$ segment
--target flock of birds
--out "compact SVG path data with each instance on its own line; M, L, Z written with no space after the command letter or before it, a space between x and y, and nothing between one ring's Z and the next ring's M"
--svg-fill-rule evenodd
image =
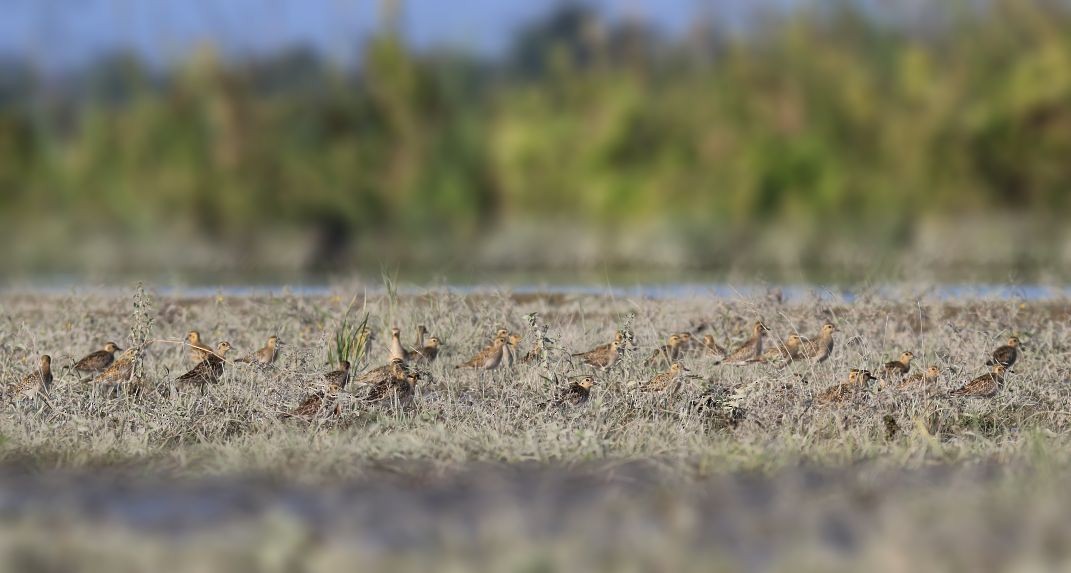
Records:
M760 321L754 324L750 338L729 350L719 345L710 333L698 340L698 332L675 332L644 361L645 366L666 368L645 382L633 385L642 392L674 392L687 378L696 378L681 360L702 355L720 364L743 365L778 362L782 367L794 361L825 362L833 354L836 325L826 322L814 337L806 338L794 333L782 340L770 337L770 330ZM443 341L420 325L413 346L402 345L399 328L392 328L388 363L354 375L350 362L341 360L338 369L324 374L312 390L287 416L312 416L322 412L339 412L331 399L351 384L368 388L365 401L408 400L425 373L418 366L438 360ZM903 390L936 391L942 374L937 365L912 373L913 352L906 351L896 360L885 363L875 373L867 369L851 369L846 381L829 386L814 397L817 404L833 404L849 401L873 382ZM228 362L243 363L268 369L277 361L280 342L277 336L269 337L264 347L251 354L232 360L227 358L232 345L224 340L212 348L204 344L198 331L190 331L182 342L194 367L174 380L171 388L198 387L203 394L209 385L219 383ZM138 389L142 386L133 369L140 349L122 349L112 341L66 368L97 387ZM519 352L523 335L499 328L485 347L455 368L495 370L544 359L548 351L542 339L524 356ZM1021 345L1017 337L1011 337L986 359L990 370L947 393L955 397L990 398L996 396L1004 385L1006 374L1020 357ZM600 371L608 371L621 361L626 352L637 348L631 330L618 330L612 341L569 357ZM51 356L42 355L37 368L5 387L5 396L14 402L41 397L47 402L53 379ZM582 375L558 389L553 402L560 405L578 405L587 401L596 376ZM366 326L361 332L365 355L374 335Z

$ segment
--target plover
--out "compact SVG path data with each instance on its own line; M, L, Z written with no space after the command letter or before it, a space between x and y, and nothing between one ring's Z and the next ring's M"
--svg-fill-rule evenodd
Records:
M185 345L189 347L189 358L191 362L198 364L212 354L212 349L204 344L198 331L190 331L187 335L185 341Z
M53 381L53 375L51 369L51 357L47 355L41 355L38 360L37 368L22 377L19 381L9 384L5 393L8 398L14 402L26 399L34 399L40 394L47 394Z
M587 402L590 396L590 391L595 382L594 376L584 376L567 385L566 387L559 390L553 402L556 406L566 406L564 405L576 406Z
M992 366L992 371L982 375L974 379L960 387L951 391L949 395L959 397L982 398L991 398L997 395L1005 383L1006 366L998 363Z
M833 335L836 330L836 326L828 321L822 327L816 339L803 341L800 353L801 357L811 359L813 363L817 364L826 361L832 353L834 346L834 340Z
M215 384L219 382L224 372L225 355L232 348L229 342L223 341L218 343L215 352L210 354L189 371L176 379L177 384L197 385L203 394L207 384Z
M122 351L115 342L107 342L102 349L87 355L78 361L71 369L81 374L89 374L93 375L98 374L106 370L115 361L115 353Z
M248 356L240 358L235 361L239 362L250 363L262 365L272 365L276 359L277 355L278 337L274 335L268 338L265 346Z
M1019 351L1021 347L1021 343L1018 337L1013 336L1008 339L1007 344L998 347L992 354L990 358L987 362L987 365L991 366L999 364L1007 368L1011 368L1016 362L1019 356Z
M654 376L645 384L640 389L645 392L661 392L667 390L675 391L680 386L681 378L691 371L678 362L673 362L668 371L659 373Z
M913 354L910 350L903 352L898 360L887 362L883 368L883 374L889 378L900 378L907 375L910 370Z
M867 383L876 379L869 370L851 369L847 382L837 384L823 391L816 396L815 401L819 404L829 404L838 403L853 399L860 391L864 389Z
M723 362L727 364L743 364L761 361L764 339L769 330L760 320L754 324L752 336L746 341L735 349Z
M652 366L664 363L671 363L679 357L682 340L679 334L676 333L669 336L667 343L655 350L645 362L645 366Z
M612 367L619 359L622 353L621 343L616 340L607 345L600 346L587 352L572 355L578 357L585 363L589 365L602 370L606 370Z

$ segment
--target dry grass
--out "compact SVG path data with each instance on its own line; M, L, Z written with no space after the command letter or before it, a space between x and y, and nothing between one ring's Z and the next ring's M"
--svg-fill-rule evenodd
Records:
M820 569L840 564L895 563L899 551L946 552L943 564L971 568L987 552L949 551L910 526L935 514L934 528L949 528L950 543L981 543L954 535L958 528L986 523L985 535L999 535L1002 527L1043 527L1048 513L1021 524L1014 507L1071 507L1071 499L1051 484L1071 466L1066 450L1071 408L1068 365L1071 301L943 301L861 294L851 302L817 297L780 304L761 298L655 301L576 296L460 296L433 291L425 296L358 298L357 309L381 335L372 350L373 365L386 361L385 329L397 323L410 339L416 324L425 324L448 345L410 406L365 406L355 397L343 397L344 415L304 421L279 419L327 366L337 327L352 295L318 298L291 296L199 299L155 298L151 313L136 319L131 299L109 295L7 296L0 301L0 375L7 381L29 368L36 354L51 353L58 369L113 338L123 343L134 335L178 340L190 329L199 329L207 340L230 340L239 354L257 349L271 333L285 341L278 367L264 372L235 363L206 395L111 397L62 376L51 396L54 409L38 405L5 406L0 418L0 461L40 471L82 472L104 468L187 479L255 474L316 488L342 483L371 483L389 476L431 484L480 467L534 467L611 477L622 464L640 463L651 476L642 490L592 503L592 510L564 518L551 535L528 539L528 519L501 507L481 512L480 527L435 545L460 565L477 563L488 569L628 568L771 567L785 566L798 556ZM755 549L720 538L728 529L745 539L782 519L778 506L802 521L827 518L828 504L780 496L775 507L737 507L744 521L709 529L695 511L716 511L719 504L691 506L691 495L709 493L709 481L750 474L777 484L801 467L846 468L852 483L868 483L868 476L981 464L1003 468L998 478L979 482L971 476L885 492L862 488L878 504L845 497L837 481L820 495L871 516L845 560L824 535L787 536L783 544ZM647 395L630 390L627 383L651 377L641 361L669 333L706 320L718 340L742 339L755 318L763 318L776 335L811 334L828 318L840 327L834 358L821 365L727 367L698 357L686 361L701 378L673 395ZM1001 396L984 402L875 390L840 408L814 406L813 395L846 377L849 367L874 367L911 349L918 367L936 363L945 371L944 390L983 371L986 354L1014 332L1030 347ZM601 374L588 405L563 410L542 408L555 389L549 378L589 372L568 362L567 353L606 342L631 313L640 349L613 372ZM281 526L299 547L316 546L315 560L348 559L371 565L418 569L436 561L426 553L399 560L315 536L302 526L273 518L242 544L198 555L255 566L265 539ZM537 311L554 349L547 368L522 365L514 371L454 371L501 325L531 333L524 316ZM189 367L182 348L158 342L148 350L144 370L149 381L166 382ZM588 545L579 538L625 514L656 524L648 536L629 532L618 542ZM5 526L12 540L0 552L37 552L21 528L41 529L22 521ZM1023 544L1013 546L1014 567L1063 557ZM699 413L690 405L711 387L725 390L717 404ZM84 554L77 525L60 537L74 556ZM172 564L173 544L156 539L146 551ZM119 527L106 538L121 548L131 532ZM889 437L884 418L894 417L900 430ZM737 421L724 414L733 408L744 415ZM308 566L315 557L294 549ZM600 477L580 493L599 490Z

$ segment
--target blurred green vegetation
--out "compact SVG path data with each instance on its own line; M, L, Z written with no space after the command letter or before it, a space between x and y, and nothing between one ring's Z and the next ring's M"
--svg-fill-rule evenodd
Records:
M226 62L206 48L164 74L127 55L112 56L72 78L48 82L23 62L5 62L0 73L0 214L6 238L68 237L95 231L135 240L201 237L215 244L241 245L269 232L311 236L310 265L330 264L363 240L463 244L513 222L567 221L619 237L635 228L660 225L696 236L743 237L785 223L818 245L832 228L842 238L862 237L894 246L910 241L923 218L1014 212L1041 221L1071 215L1071 14L1065 2L1010 1L934 3L910 19L875 13L850 2L812 4L756 22L746 30L730 30L711 19L680 38L668 38L638 22L610 23L581 7L565 7L521 32L508 56L492 62L451 50L413 53L397 33L383 32L363 48L357 70L342 69L301 50L245 62Z

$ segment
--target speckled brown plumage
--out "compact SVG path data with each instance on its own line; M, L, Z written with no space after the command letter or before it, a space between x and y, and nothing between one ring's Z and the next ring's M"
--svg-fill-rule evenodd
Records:
M80 359L72 368L76 372L84 374L97 374L107 369L114 361L115 357L115 353L122 350L113 342L107 342L102 349L94 352Z
M959 388L955 389L950 392L950 396L974 398L991 398L997 395L1002 388L1005 381L1006 367L1002 364L996 364L992 366L992 371L982 375L968 382Z

